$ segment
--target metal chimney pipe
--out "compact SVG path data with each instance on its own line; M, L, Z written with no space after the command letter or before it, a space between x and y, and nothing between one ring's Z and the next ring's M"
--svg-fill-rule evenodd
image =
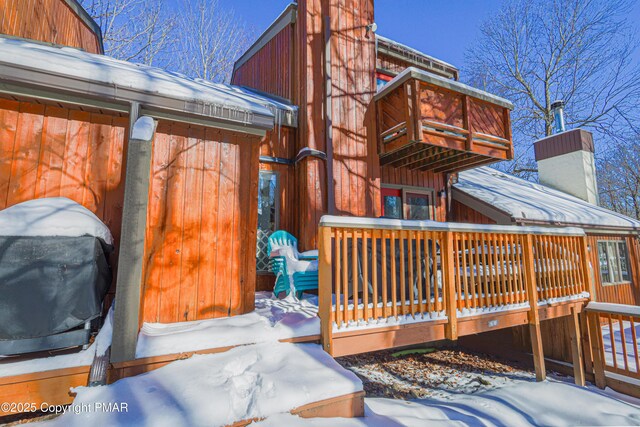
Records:
M564 111L565 103L561 100L556 100L551 105L551 111L554 119L553 128L553 133L555 134L560 133L565 131Z

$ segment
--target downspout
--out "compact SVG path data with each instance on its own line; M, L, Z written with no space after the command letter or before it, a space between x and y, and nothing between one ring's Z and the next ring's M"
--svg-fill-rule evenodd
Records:
M329 4L325 17L325 29L324 33L325 43L325 126L326 160L327 182L327 210L330 215L335 215L335 194L333 186L333 155L332 132L332 87L331 64L331 22L329 14L330 8Z

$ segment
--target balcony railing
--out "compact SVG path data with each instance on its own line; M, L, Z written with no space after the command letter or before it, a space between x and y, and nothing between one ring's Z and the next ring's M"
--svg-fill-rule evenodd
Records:
M452 172L513 158L513 150L510 119L510 111L513 107L509 101L453 80L447 79L410 67L386 85L375 97L377 121L378 145L381 165L440 172Z
M360 330L423 322L442 326L446 338L455 339L460 335L481 332L492 324L472 325L468 320L498 313L523 313L511 325L504 323L499 327L513 326L523 319L536 320L538 308L586 299L590 288L586 239L582 229L563 229L480 225L336 217L323 217L319 231L319 305L324 347L334 355L330 340L337 334L352 334Z

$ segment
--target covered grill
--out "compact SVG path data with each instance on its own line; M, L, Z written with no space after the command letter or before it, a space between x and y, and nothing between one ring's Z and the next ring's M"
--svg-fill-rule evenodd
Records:
M113 240L107 227L89 210L66 198L49 198L28 201L0 211L0 354L15 354L84 345L89 342L91 321L99 317L102 310L102 303L111 283L112 276L107 257L113 249Z

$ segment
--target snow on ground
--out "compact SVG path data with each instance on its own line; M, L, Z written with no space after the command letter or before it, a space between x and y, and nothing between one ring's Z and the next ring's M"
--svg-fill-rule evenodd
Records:
M49 426L154 426L220 426L247 419L267 417L279 413L286 412L309 403L361 391L363 383L352 373L344 369L316 344L290 344L274 342L239 347L220 354L195 355L188 359L177 361L149 373L121 380L108 386L76 388L77 395L70 410L59 417L43 424ZM74 413L75 408L94 408L97 402L127 402L127 412L79 411Z
M137 358L147 357L216 348L265 342L274 342L284 339L320 334L320 322L317 316L317 296L305 295L299 300L292 297L281 300L273 297L271 292L256 292L256 311L243 315L198 321L167 324L145 323L140 331L136 353Z
M535 426L622 425L640 425L640 406L627 403L598 390L578 387L574 385L553 380L549 380L541 383L531 382L519 382L509 386L478 394L458 394L445 399L426 399L409 401L375 398L366 398L365 418L357 419L316 419L306 420L292 415L284 414L275 415L252 425L258 427L334 426L339 427L363 426L378 427L403 426L507 426L511 427L537 425Z
M76 353L53 356L45 358L37 358L13 362L11 357L0 358L0 377L15 376L29 373L42 372L59 369L84 366L88 366L92 364L95 357L104 355L111 344L112 334L113 308L111 308L107 316L101 329L92 344L86 349Z
M109 245L113 245L113 238L107 226L92 212L81 205L65 197L55 197L30 200L10 207L0 211L0 236L53 236L76 237L88 235L100 238Z
M616 319L613 323L613 347L611 340L611 329L608 324L602 325L602 334L604 347L605 359L606 364L610 366L614 366L614 346L615 348L615 357L618 367L624 368L624 353L622 343L623 343L622 334L624 334L624 341L626 344L627 359L628 367L632 372L638 372L638 368L635 355L640 353L640 346L636 343L637 346L634 353L634 346L632 328L634 328L636 337L640 337L640 323L634 322L632 327L631 321L623 321L624 328L621 330L620 324Z

